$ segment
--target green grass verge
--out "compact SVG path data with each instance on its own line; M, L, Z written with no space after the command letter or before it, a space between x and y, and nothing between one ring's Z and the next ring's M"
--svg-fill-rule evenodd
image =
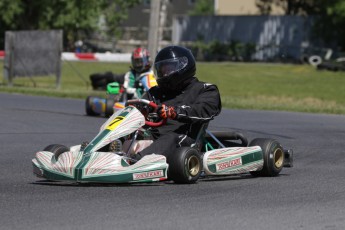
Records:
M278 110L319 113L345 114L345 72L339 72L317 71L313 67L306 65L259 64L231 63L197 63L197 76L201 80L217 84L221 93L223 107L239 109ZM36 88L30 78L15 78L13 87L8 87L3 78L2 71L0 74L0 92L16 93L51 96L57 97L84 98L89 95L104 96L106 93L99 91L93 91L90 84L89 75L93 73L111 71L115 73L125 73L128 69L129 63L64 62L62 68L62 80L60 89L55 89L55 77L36 77L32 79L36 82ZM4 64L0 61L0 69Z

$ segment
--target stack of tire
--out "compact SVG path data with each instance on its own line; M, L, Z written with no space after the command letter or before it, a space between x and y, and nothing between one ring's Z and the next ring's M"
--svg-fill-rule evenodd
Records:
M341 63L328 61L329 62L324 62L318 65L317 64L317 69L320 70L338 71L345 71L345 64Z
M103 73L95 73L90 75L90 78L92 86L94 90L106 90L106 88L107 84L113 82L117 82L121 85L123 84L124 80L124 75L126 74L115 74L111 72L107 72Z
M312 56L310 56L308 60L309 62L312 66L316 67L317 70L321 70L336 71L345 71L345 63L344 61L336 60L323 60L320 56L314 55Z

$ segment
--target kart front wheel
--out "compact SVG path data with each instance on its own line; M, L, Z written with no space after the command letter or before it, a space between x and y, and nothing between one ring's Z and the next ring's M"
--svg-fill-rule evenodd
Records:
M281 145L277 140L271 139L262 138L259 138L252 140L249 145L250 146L260 146L262 150L263 156L264 164L262 169L258 171L251 171L250 173L254 176L258 176L273 177L279 175L284 165L284 151Z
M168 157L168 165L169 163L168 175L169 179L171 179L176 183L184 184L188 184L195 183L199 179L202 169L202 161L199 153L196 149L188 147L180 147L175 153Z
M68 149L66 146L59 144L52 144L45 147L43 151L48 151L53 153L54 155L55 160L58 160L58 157L63 153L69 151L69 147Z

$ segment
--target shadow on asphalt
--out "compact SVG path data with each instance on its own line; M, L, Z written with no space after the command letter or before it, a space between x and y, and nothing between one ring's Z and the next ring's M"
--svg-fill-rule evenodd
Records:
M148 187L155 186L160 186L164 185L165 182L155 183L132 183L122 184L124 183L119 184L115 184L111 183L112 184L102 183L69 183L57 181L41 180L39 181L38 181L30 183L29 184L41 186L49 186L68 187L145 187L150 186Z
M77 183L56 181L44 180L40 180L38 181L29 183L29 184L41 186L48 186L71 187L151 187L169 185L179 186L184 185L184 186L189 185L194 185L192 184L179 184L175 183L171 180L162 181L162 182L134 183L117 183L119 184L113 183ZM253 180L261 178L271 178L269 177L255 177L249 174L244 175L216 176L201 177L196 183L208 183L212 182L231 181L244 180L251 179ZM282 177L291 176L289 174L280 173L278 177Z

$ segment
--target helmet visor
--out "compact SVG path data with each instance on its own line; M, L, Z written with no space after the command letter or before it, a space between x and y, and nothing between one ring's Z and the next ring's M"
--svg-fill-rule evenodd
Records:
M143 59L141 58L135 58L137 59L133 59L132 64L135 69L140 69L144 66Z
M186 57L177 57L179 58L174 58L160 61L155 63L154 67L155 71L155 75L159 78L161 78L169 76L183 69L187 66L188 62L188 58Z

